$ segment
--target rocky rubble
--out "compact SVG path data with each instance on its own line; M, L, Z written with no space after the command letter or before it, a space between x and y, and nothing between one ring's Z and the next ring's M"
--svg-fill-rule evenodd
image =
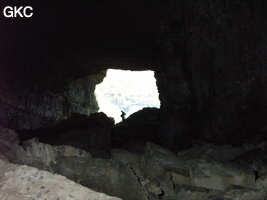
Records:
M199 200L203 199L216 200L266 200L267 194L267 181L265 169L264 155L266 147L262 146L258 149L249 150L241 147L233 147L229 145L218 146L213 144L208 144L197 146L191 149L178 152L177 154L165 148L150 142L146 142L145 153L141 154L135 154L123 149L112 149L110 153L111 157L109 159L97 158L92 157L90 153L78 148L66 145L51 145L40 142L37 137L23 142L21 147L15 132L9 129L1 128L0 152L2 161L0 162L2 175L0 196L7 197L7 199L17 199L17 196L11 195L9 191L16 191L21 198L30 199L42 195L49 199L48 194L40 193L37 187L41 187L49 183L48 182L54 180L57 186L49 189L53 195L63 195L62 199L68 199L69 192L72 188L77 187L83 188L86 194L89 190L85 190L83 186L111 196L116 196L122 199L133 200ZM41 179L34 179L34 189L27 190L27 186L32 183L21 184L25 179L21 173L21 168L28 170L31 175L43 173L50 177L46 183ZM261 167L256 168L251 165L253 151L255 159L260 159ZM63 181L68 190L58 193L62 190L58 186ZM93 193L98 196L94 199L103 199L110 198L106 196L100 197L100 193ZM29 165L25 166L15 165L7 162L14 162ZM61 176L51 174L50 172L63 175L66 179ZM12 174L12 179L6 176ZM47 171L38 171L36 168ZM83 199L77 197L72 199ZM20 155L18 158L14 155ZM6 185L12 181L12 184Z
M96 192L73 182L60 175L53 174L49 172L39 170L35 168L23 165L17 165L5 162L0 159L0 199L5 200L29 200L35 199L50 200L54 199L61 200L59 199L70 200L74 199L85 200L95 200L99 199L104 200L119 200L119 198L113 197L108 196L102 193Z

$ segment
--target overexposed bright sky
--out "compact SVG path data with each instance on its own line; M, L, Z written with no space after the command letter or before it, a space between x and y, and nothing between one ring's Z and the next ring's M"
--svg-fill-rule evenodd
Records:
M101 84L97 85L95 92L100 109L99 112L105 112L109 117L113 117L117 123L121 121L121 110L127 113L126 118L131 114L145 107L160 107L160 102L158 98L158 92L155 79L153 71L134 71L118 70L110 69L107 71L107 75ZM122 103L118 104L114 104L112 97L116 98Z

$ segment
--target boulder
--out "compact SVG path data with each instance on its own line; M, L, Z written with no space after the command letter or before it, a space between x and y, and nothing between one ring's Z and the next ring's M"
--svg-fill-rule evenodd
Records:
M179 152L178 155L167 149L151 142L147 142L145 148L145 153L134 154L123 149L114 149L110 151L111 158L107 159L95 158L88 152L82 149L66 145L60 145L56 146L40 142L36 137L23 142L23 147L19 145L20 143L16 133L12 130L1 128L0 143L0 156L4 161L0 161L0 176L3 171L4 176L0 178L1 183L7 180L10 185L4 186L0 190L0 195L11 200L16 199L13 194L16 193L22 200L29 198L45 198L50 199L50 191L56 192L56 188L49 189L49 193L42 193L46 186L42 183L36 182L37 177L44 177L43 174L49 174L49 183L53 181L58 182L58 176L50 177L49 173L25 166L17 173L12 177L18 166L7 162L13 162L26 164L37 168L43 170L60 174L75 182L99 192L129 200L161 200L165 199L194 200L206 199L215 200L221 199L242 200L261 200L264 195L266 196L267 188L266 173L262 170L266 168L265 155L265 149L255 149L247 152L235 159L235 157L243 152L240 148L228 146L216 146L212 144L208 144ZM97 127L89 130L95 130L95 134L92 141L98 150L103 143L98 141L99 131L107 129L104 127ZM259 161L261 168L252 168L252 164ZM32 171L29 175L19 173L25 169ZM21 185L11 181L19 179ZM27 188L32 188L33 193L28 193ZM72 138L75 138L76 129L73 133ZM34 183L34 187L28 185ZM64 200L70 198L64 196ZM10 187L12 190L5 190ZM9 180L9 175L13 178ZM27 179L25 184L23 179ZM15 186L11 188L12 183ZM39 187L40 191L35 188ZM4 171L10 169L10 171Z
M224 191L213 190L211 189L207 189L199 187L178 186L177 186L175 190L175 200L207 200L205 199L214 200L265 200L266 198L266 192L262 189L251 189L235 185L231 185Z
M99 192L103 192L109 195L119 197L123 199L132 200L149 200L146 193L131 169L123 164L119 162L113 162L112 160L97 158L93 158L90 156L80 157L74 156L72 157L60 157L56 163L51 163L50 165L53 171L63 175L70 179L75 181L86 187L90 188Z
M222 196L223 192L216 190L207 189L198 187L180 186L176 185L178 186L175 189L175 200L202 200L206 199L213 200L217 200Z
M209 189L224 190L229 186L233 184L245 187L254 187L255 179L255 175L253 170L239 167L234 165L218 163L214 162L209 162L202 160L189 160L188 163L190 170L190 177L192 181L191 184L195 186L207 188Z
M147 142L145 159L146 159L148 165L152 168L159 171L161 170L169 172L176 172L180 174L189 175L188 165L186 160L179 159L173 152L165 148L158 145L156 145L150 142Z
M140 182L145 175L138 163L138 157L124 150L113 150L113 160L108 159L92 158L89 152L71 146L63 145L55 146L39 142L38 138L34 138L23 143L24 148L26 149L26 154L29 161L30 159L29 165L33 166L60 174L76 182L100 192L104 192L114 196L118 196L124 199L135 199L146 200L148 195L144 186Z
M253 189L242 187L235 185L233 185L228 188L227 188L225 193L223 197L223 199L240 200L266 200L267 194L263 189Z
M238 157L235 161L235 163L241 165L250 167L252 169L260 175L260 176L266 174L267 172L267 149L256 148L254 149L249 151Z
M25 148L25 152L27 160L26 164L36 167L38 167L38 165L44 165L45 169L52 171L51 170L50 164L53 162L57 162L57 160L61 157L68 157L73 156L82 157L90 154L86 152L85 151L71 146L63 145L57 146L53 146L48 144L40 143L38 138L34 138L27 141L23 142L23 147Z
M147 177L145 172L140 165L141 157L133 154L125 150L121 149L113 149L111 152L111 157L114 162L118 162L131 169L140 182L144 181Z
M181 185L192 185L192 181L190 177L190 173L189 168L187 162L187 160L183 159L179 159L174 153L167 149L149 142L148 141L147 145L145 158L148 166L157 171L159 171L168 172L173 182L173 183Z
M78 148L82 149L88 152L94 157L108 158L110 157L111 143L110 133L108 128L102 127L92 127L90 128L81 129L73 130L69 130L48 138L46 139L42 139L43 142L46 143L53 145L69 145Z
M160 142L158 135L158 121L159 109L155 108L143 108L143 109L136 112L131 115L126 119L112 127L111 132L112 140L114 147L119 148L123 148L129 151L132 147L131 146L132 141L141 143L144 142L151 141L151 142L159 144Z
M265 174L265 175L257 179L255 184L255 188L258 189L265 189L266 193L267 191L267 174Z
M147 178L145 181L141 182L147 189L150 194L153 194L153 196L160 196L163 198L173 198L174 190L174 184L172 180L172 177L170 173L163 170L158 171L158 170L151 168L152 167L148 165L144 157L141 160L140 164L143 170L145 171Z
M82 186L71 181L60 175L49 173L51 172L42 171L35 168L22 165L17 165L5 162L0 159L0 199L17 200L45 199L60 199L69 200L73 199L86 200L119 200L120 198L115 197L111 197L105 194L97 192Z
M22 147L19 145L20 141L16 132L14 131L0 126L0 157L2 160L9 161L15 163L25 163L26 161L25 153Z
M189 151L186 156L182 157L183 156L178 157L172 152L162 147L156 145L152 143L148 142L147 145L145 158L148 166L157 171L163 171L169 173L171 176L171 180L177 185L181 185L194 186L206 188L210 189L223 190L229 186L234 184L246 187L254 187L255 177L254 171L250 169L239 167L241 166L230 164L225 164L211 160L215 160L210 154L210 157L206 156L207 160L195 159L197 156L201 156L199 152L195 150L196 156L193 150ZM192 154L192 157L188 156Z
M189 160L190 159L201 159L209 161L226 162L234 160L236 158L241 155L245 152L242 148L234 147L233 147L229 145L220 146L220 147L213 144L206 144L201 146L195 147L191 149L178 152L178 158L183 159Z

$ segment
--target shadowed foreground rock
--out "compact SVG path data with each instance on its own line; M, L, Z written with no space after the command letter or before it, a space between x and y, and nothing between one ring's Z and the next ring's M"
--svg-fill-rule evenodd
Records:
M266 200L267 192L267 186L264 157L267 148L266 143L261 143L260 148L252 150L242 147L220 146L209 144L198 146L189 150L182 151L177 154L165 148L148 141L145 147L145 153L135 154L123 149L112 149L110 153L111 159L93 158L89 152L72 146L64 145L53 145L42 143L36 137L22 143L22 147L14 131L4 128L0 130L0 158L6 160L0 162L0 199L16 200L20 199L24 200L37 198L42 199L71 199L69 195L78 197L71 198L79 200L91 200L91 190L85 190L84 186L101 193L93 193L95 199L105 199L110 197L99 195L103 193L112 196L116 196L125 200L227 200ZM250 162L250 158L258 156L261 166L256 167ZM22 163L33 167L15 165L7 162ZM60 174L64 176L54 175L48 172ZM84 190L76 194L80 187ZM255 148L259 145L255 143ZM47 172L38 170L46 170Z
M10 162L17 163L25 162L24 156L24 152L21 146L19 146L20 141L16 132L12 130L4 128L5 127L0 126L0 159Z
M265 200L267 196L266 195L266 191L265 193L264 189L259 190L255 189L251 189L238 186L234 185L233 185L228 188L227 189L225 194L224 197L223 195L224 199L238 200Z
M22 166L4 162L5 161L0 160L0 199L4 200L22 200L43 199L49 200L56 199L69 200L73 199L78 200L118 200L121 198L111 197L105 194L96 192L73 182L60 175L53 174L48 172L39 170L35 168L22 165Z

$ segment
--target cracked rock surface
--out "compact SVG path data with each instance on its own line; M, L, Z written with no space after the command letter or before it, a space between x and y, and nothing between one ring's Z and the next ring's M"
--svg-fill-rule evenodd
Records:
M121 198L111 197L102 193L96 192L73 182L60 175L50 173L46 171L42 171L35 168L23 165L17 165L9 163L0 160L0 198L3 200L31 200L35 199L50 200L54 199L61 200L99 200L97 199L106 200L118 200Z
M37 137L23 142L21 147L15 132L9 129L1 128L2 139L0 140L1 148L0 154L3 159L0 163L1 177L1 185L0 196L9 200L24 199L54 199L50 195L57 195L63 199L71 199L69 195L78 195L74 199L106 199L111 198L102 193L128 200L199 200L203 199L216 200L220 199L235 200L266 200L267 193L266 174L262 169L266 167L265 162L261 162L261 167L255 168L248 161L254 154L255 159L263 157L266 147L262 143L249 149L241 147L219 146L208 144L197 146L191 149L175 153L165 148L150 142L146 142L145 153L141 154L132 152L122 149L112 149L110 153L111 157L107 159L92 157L90 153L76 147L65 145L51 145L40 142ZM43 187L47 187L52 193L45 193ZM73 188L77 188L78 193L72 192ZM10 162L29 165L15 165ZM12 149L13 154L9 153L8 149ZM90 192L89 188L99 193ZM221 156L227 151L228 155ZM20 155L18 158L13 155ZM4 134L9 132L12 134ZM55 174L63 175L63 177Z

